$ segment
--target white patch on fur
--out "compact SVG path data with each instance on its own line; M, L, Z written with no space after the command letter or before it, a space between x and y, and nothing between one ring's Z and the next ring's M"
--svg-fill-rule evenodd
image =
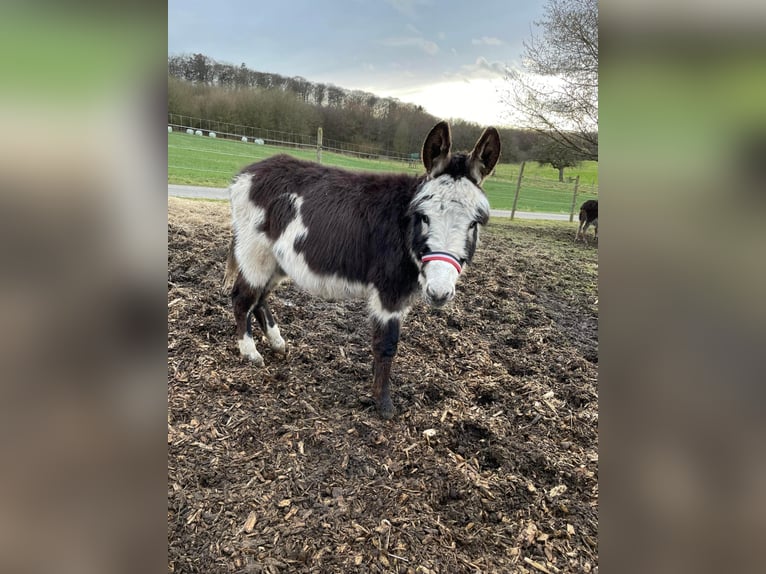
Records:
M466 247L470 234L474 233L470 227L479 212L489 214L489 203L483 191L467 178L454 179L449 175L445 174L425 183L414 199L414 203L418 205L418 211L428 216L429 224L427 229L428 243L431 250L446 252L459 259L467 258ZM455 285L459 276L457 270L449 263L438 261L431 261L424 266L425 280L421 282L426 300L430 300L429 291L437 298L453 298L455 291Z
M374 288L370 288L370 295L368 299L369 312L371 317L381 323L386 323L392 319L397 319L401 323L409 312L409 306L404 307L404 309L400 311L389 311L383 308L378 290Z
M295 251L294 246L297 239L305 237L308 232L301 215L301 208L303 201L300 197L295 196L296 217L287 226L281 235L273 245L273 252L280 266L292 279L297 285L309 293L329 299L344 299L365 297L369 290L369 285L358 282L349 281L336 275L328 276L319 275L311 271L303 254Z
M255 342L251 336L246 335L238 341L240 351L241 355L248 358L259 366L263 366L264 362L262 357L256 348Z
M427 298L446 299L447 302L453 299L455 294L455 287L459 275L455 267L449 263L439 260L428 262L425 267L426 284L424 292Z
M265 234L258 229L265 219L265 211L253 203L249 197L253 174L242 174L236 179L229 188L232 213L232 225L236 237L235 246L235 256L240 270L249 283L257 288L265 286L276 270L276 261L272 253L271 242Z
M278 264L297 286L310 293L329 299L366 298L372 285L351 281L336 275L327 276L319 275L311 271L302 253L297 253L294 248L296 240L305 236L308 232L301 215L303 199L296 194L292 196L297 216L290 222L277 240L273 242L262 232L258 230L265 218L265 211L250 200L250 192L253 174L244 174L237 177L230 187L230 192L233 226L236 237L235 248L235 256L242 273L249 283L257 287L264 286L273 275Z
M274 326L267 326L267 330L266 335L270 346L275 352L284 353L286 348L286 344L280 333L279 327L275 324Z

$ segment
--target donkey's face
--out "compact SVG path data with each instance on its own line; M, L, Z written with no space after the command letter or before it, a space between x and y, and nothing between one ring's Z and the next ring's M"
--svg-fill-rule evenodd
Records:
M438 308L454 298L456 283L463 267L472 260L479 239L479 227L487 223L489 216L489 203L480 185L483 180L492 170L497 162L500 152L499 133L493 128L487 128L470 154L450 154L451 140L448 124L443 123L437 124L426 139L423 150L423 159L428 175L415 195L410 208L413 224L412 248L414 256L421 266L423 294L425 301Z

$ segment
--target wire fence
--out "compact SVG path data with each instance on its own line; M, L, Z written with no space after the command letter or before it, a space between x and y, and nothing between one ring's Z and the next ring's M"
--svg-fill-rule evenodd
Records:
M316 135L312 135L274 130L188 116L168 112L168 125L174 129L184 131L188 129L201 131L203 135L207 136L212 132L218 138L240 140L244 137L252 141L257 140L261 143L297 149L316 149L318 145L318 139ZM345 154L367 159L379 159L412 163L414 153L400 153L395 151L374 146L346 142L323 137L321 143L321 150L326 151Z
M168 180L178 183L216 187L225 187L234 173L245 165L285 151L307 159L317 160L317 136L257 128L173 114L169 114L169 128L182 134L188 130L203 137L175 137L168 143ZM598 199L598 185L592 181L583 181L578 177L566 177L564 183L524 172L524 165L501 164L483 185L493 209L569 214L573 218L584 200ZM410 155L387 155L377 150L321 138L321 150L341 154L324 156L321 162L348 168L381 171L419 173L422 169L418 158ZM246 137L248 144L240 143Z

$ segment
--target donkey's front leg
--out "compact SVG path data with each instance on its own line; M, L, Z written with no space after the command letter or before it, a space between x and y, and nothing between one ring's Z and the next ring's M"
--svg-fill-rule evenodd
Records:
M373 323L373 352L374 356L373 369L374 380L373 385L373 395L379 412L382 418L389 419L393 417L394 411L390 395L390 372L392 363L397 351L400 332L400 321L396 319L390 319L382 323L376 319Z

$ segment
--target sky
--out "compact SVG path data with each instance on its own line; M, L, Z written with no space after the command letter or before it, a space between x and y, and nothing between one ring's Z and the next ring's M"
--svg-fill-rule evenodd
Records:
M522 43L540 30L533 23L542 17L544 0L459 0L168 0L168 55L201 53L219 62L237 65L244 63L249 69L289 76L301 76L312 82L330 83L349 90L357 89L421 105L431 114L441 119L461 119L484 125L513 126L515 122L509 108L500 102L499 92L508 87L503 71L506 66L518 67L524 49Z

